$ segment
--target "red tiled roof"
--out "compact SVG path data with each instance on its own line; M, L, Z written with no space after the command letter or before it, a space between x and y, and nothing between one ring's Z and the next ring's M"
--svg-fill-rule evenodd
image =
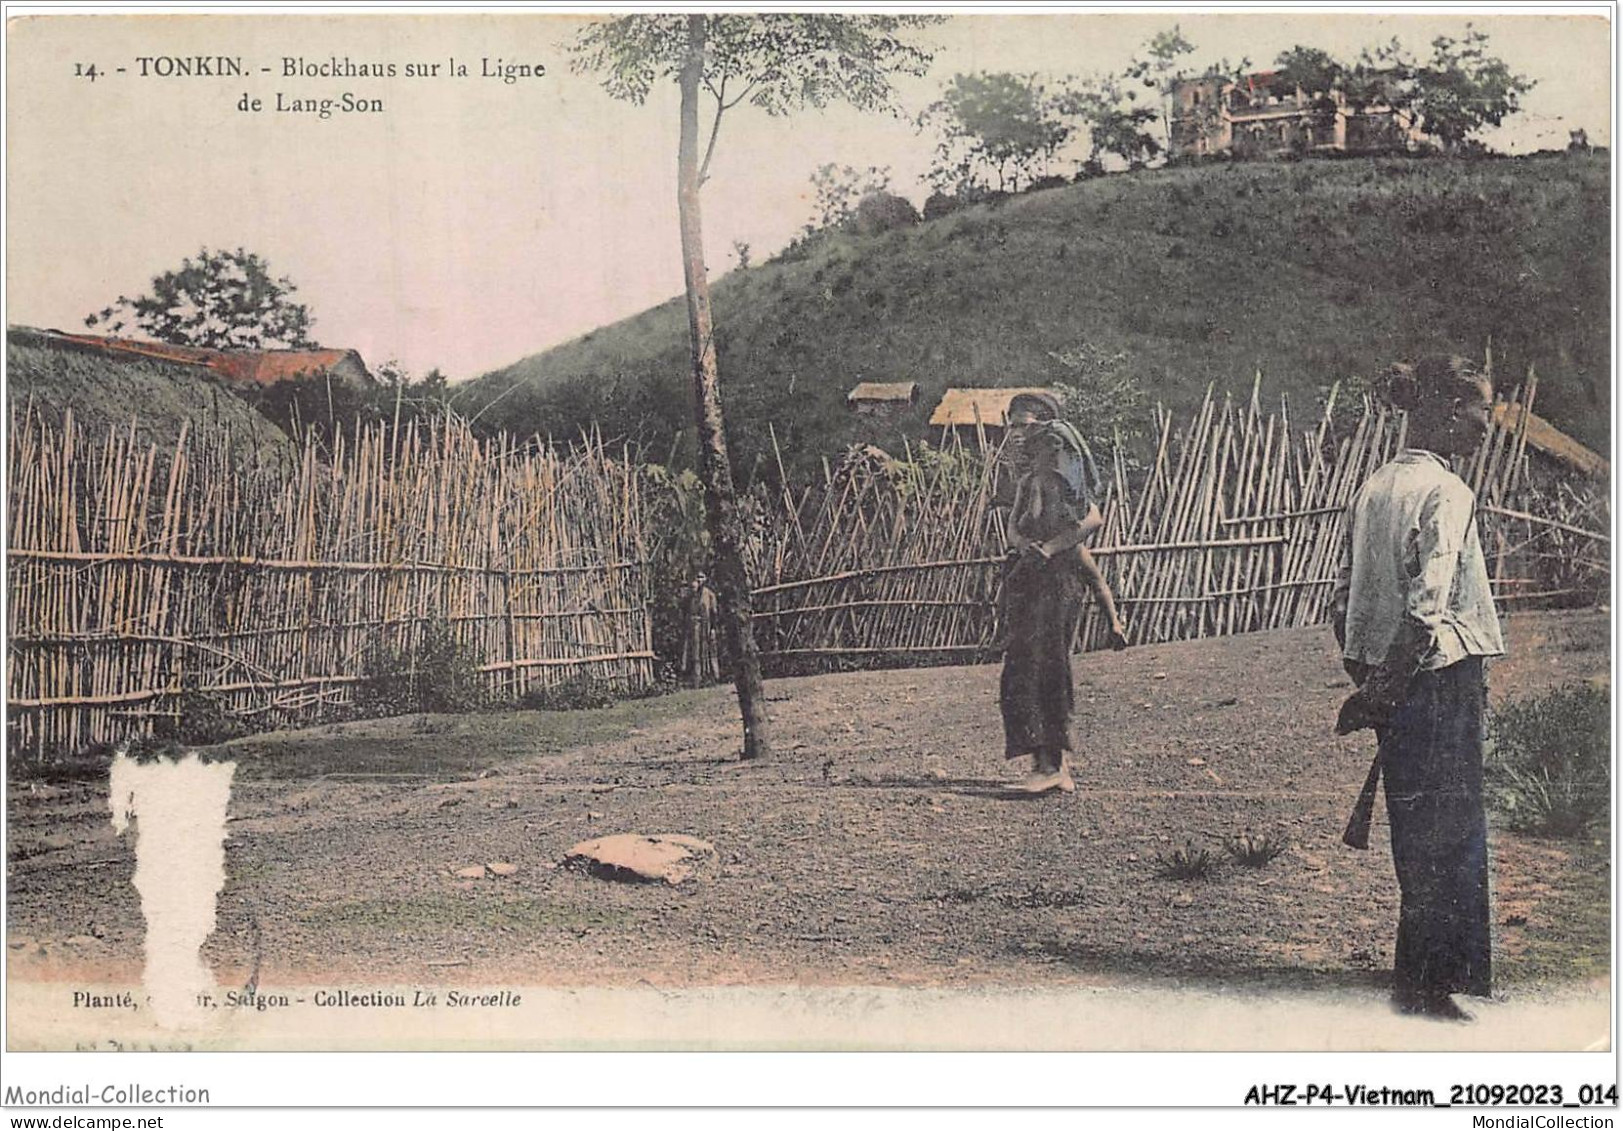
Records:
M253 381L260 384L270 384L282 379L325 372L341 364L353 351L335 349L251 352L247 351L222 351L207 365L233 378Z
M258 351L241 350L227 351L133 339L49 331L50 337L68 344L166 362L202 366L231 379L259 384L271 384L283 379L330 371L352 357L361 373L367 372L364 363L355 351L342 349L280 350Z

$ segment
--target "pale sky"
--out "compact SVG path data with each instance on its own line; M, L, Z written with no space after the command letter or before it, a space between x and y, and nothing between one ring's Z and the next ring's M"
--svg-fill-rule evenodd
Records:
M579 17L506 11L479 15L46 16L7 27L7 323L81 331L83 317L123 294L145 294L152 277L205 247L247 247L297 284L322 345L357 348L371 365L393 358L418 375L437 365L455 379L469 378L659 303L681 292L675 205L676 96L672 86L638 107L612 101L591 77L571 74L566 51ZM1484 140L1511 153L1565 145L1569 128L1584 127L1595 144L1611 144L1610 27L1603 17L1415 13L1391 9L1344 14L1159 12L957 16L919 36L938 48L929 77L900 84L900 104L911 115L933 100L952 74L979 70L1033 72L1052 77L1119 72L1149 35L1176 22L1198 49L1190 64L1247 56L1260 68L1298 42L1344 57L1397 36L1418 56L1436 34L1462 35L1469 19L1491 34L1490 50L1538 82L1520 115ZM733 241L747 241L757 262L781 248L812 216L810 175L822 163L890 166L893 189L921 204L933 140L902 120L840 108L775 120L743 107L726 118L703 205L712 278L733 267ZM437 78L283 78L284 58L326 63L335 57L358 63L441 64ZM143 56L240 57L245 75L184 78L138 74ZM383 113L335 113L330 119L274 110L274 102L344 95L384 100ZM546 77L508 83L480 76L480 58L546 65ZM451 57L470 66L468 78L447 77ZM261 113L238 111L242 96L261 99ZM75 77L93 62L101 78Z

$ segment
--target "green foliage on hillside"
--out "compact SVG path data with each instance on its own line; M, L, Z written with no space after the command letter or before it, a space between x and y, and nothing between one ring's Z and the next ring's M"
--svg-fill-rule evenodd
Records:
M1305 415L1333 381L1366 377L1393 360L1439 350L1480 356L1491 336L1499 381L1508 385L1538 366L1541 413L1592 447L1609 447L1608 163L1605 154L1488 160L1392 158L1174 168L1107 177L961 210L912 228L868 236L841 232L797 246L792 255L722 278L714 288L718 343L732 448L740 475L776 477L773 432L793 478L809 474L851 442L895 448L928 435L926 420L944 388L956 385L1025 385L1065 379L1071 371L1052 356L1087 348L1125 361L1146 396L1182 410L1198 401L1209 381L1243 395L1260 368L1268 395L1284 391ZM568 438L594 419L607 437L629 437L658 462L682 461L691 448L686 328L680 301L672 302L481 378L458 401L486 427ZM904 415L884 421L848 413L845 394L859 381L919 381L920 402Z

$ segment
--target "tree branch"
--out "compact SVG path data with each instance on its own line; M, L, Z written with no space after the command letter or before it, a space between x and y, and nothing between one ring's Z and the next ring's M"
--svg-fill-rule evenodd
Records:
M719 134L719 129L722 117L728 107L721 99L721 95L716 93L717 106L704 156L698 172L698 183L701 187L708 180L708 172ZM722 84L723 91L725 87L725 77Z

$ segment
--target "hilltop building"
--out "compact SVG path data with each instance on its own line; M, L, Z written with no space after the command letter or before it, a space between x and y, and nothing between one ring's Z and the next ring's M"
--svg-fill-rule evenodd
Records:
M1208 77L1177 82L1172 89L1170 158L1225 155L1248 160L1294 154L1406 152L1421 140L1415 116L1376 97L1363 104L1353 104L1341 89L1311 92L1285 82L1274 72L1257 72L1237 81L1227 77Z

